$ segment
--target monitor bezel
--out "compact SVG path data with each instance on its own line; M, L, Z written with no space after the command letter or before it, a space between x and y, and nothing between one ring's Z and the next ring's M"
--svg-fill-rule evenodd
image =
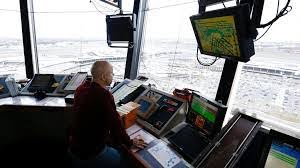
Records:
M122 43L127 44L133 41L134 21L133 23L133 14L119 14L115 15L107 15L106 18L106 34L107 42L109 46L112 46L113 43ZM111 27L113 27L110 22L115 19L124 19L126 22L127 30L123 30L124 33L125 31L127 36L128 34L128 39L121 39L121 38L118 40L114 39L112 35L114 33L111 31ZM116 26L115 24L114 26Z
M242 38L247 39L251 38L250 37L248 30L247 30L250 23L250 14L249 5L247 4L243 4L237 6L221 9L209 11L202 14L199 14L191 16L190 19L196 40L201 53L207 55L213 56L235 60L239 61L246 62L250 60L250 56L249 56L244 53L243 42ZM206 19L218 17L222 17L223 16L233 16L234 19L237 36L238 43L238 47L240 52L240 56L234 56L230 55L218 54L211 52L205 51L202 47L200 39L196 28L195 21L201 19Z
M275 130L271 129L270 132L270 136L272 137L272 141L274 140L286 142L287 143L297 147L300 148L300 139L298 139L289 135L285 134Z
M260 155L262 156L259 163L260 166L263 167L265 166L268 156L272 146L272 143L275 141L279 142L286 143L300 149L300 139L298 139L289 135L285 134L275 130L271 129L267 138L267 142L265 146L264 152Z
M224 119L227 110L227 106L224 105L216 101L212 100L209 99L194 92L193 91L191 101L189 102L188 111L186 117L186 122L193 126L196 129L202 133L207 137L212 140L215 136L221 129ZM194 97L196 97L198 98L202 101L217 108L218 109L216 117L216 120L212 130L210 133L208 133L202 129L196 126L188 117L191 113L192 107L191 109L192 101Z

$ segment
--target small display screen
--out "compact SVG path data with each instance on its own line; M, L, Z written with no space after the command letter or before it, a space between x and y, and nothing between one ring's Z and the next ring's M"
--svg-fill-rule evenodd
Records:
M47 87L49 83L53 78L53 77L52 73L51 75L46 75L42 74L44 75L36 75L32 81L31 84L32 87Z
M217 17L202 19L195 20L193 21L195 25L197 31L196 33L200 41L202 50L209 53L214 53L214 55L225 55L229 56L240 57L240 52L238 40L237 31L235 25L234 16L223 16L221 17Z
M249 61L251 56L255 54L254 44L253 39L256 34L256 30L250 26L251 22L250 18L251 14L250 9L248 4L242 4L226 8L222 9L213 10L191 16L190 18L194 33L201 53L207 55L235 60L245 62ZM207 3L210 3L216 2L220 0L213 0Z
M218 112L218 108L209 103L205 100L202 98L195 95L192 100L191 103L190 109L187 118L191 124L209 134L213 131L215 123L216 123L216 119Z
M145 100L141 99L138 103L140 104L140 110L142 113L146 113L149 109L151 105L151 103Z
M265 166L265 168L300 168L300 149L298 148L296 148L291 145L283 143L279 141L273 141L267 159Z
M147 120L147 122L157 129L160 130L170 121L171 121L173 116L176 114L183 103L183 102L180 101L165 95L155 92L148 92L149 94L153 94L152 97L154 100L157 106L157 109L154 110L153 114L151 114Z

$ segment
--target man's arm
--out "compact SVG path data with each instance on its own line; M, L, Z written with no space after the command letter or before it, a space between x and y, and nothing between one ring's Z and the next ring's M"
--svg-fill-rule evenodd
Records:
M116 106L115 106L113 98L111 94L107 94L106 96L106 100L107 99L103 105L103 109L106 114L107 117L106 117L110 132L111 135L114 141L119 144L124 144L129 147L130 146L132 145L132 140L131 142L130 138L126 132L124 126L120 117L117 111L116 110Z

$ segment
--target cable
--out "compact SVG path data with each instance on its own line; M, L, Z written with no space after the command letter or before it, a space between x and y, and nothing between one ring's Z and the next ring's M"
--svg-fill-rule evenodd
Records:
M174 64L175 60L175 56L177 51L179 40L181 29L181 25L180 27L177 38L175 49L173 60L171 67L170 78L169 79L171 78L173 71ZM169 80L168 84L167 88L169 88L169 87L171 80Z
M28 12L31 13L97 13L101 11L46 11L44 12Z
M209 63L205 63L201 62L198 56L199 52L199 47L197 47L197 52L196 57L199 64L203 66L210 66L214 64L219 58L218 57L214 57L216 58L212 61L214 62Z
M291 8L293 7L289 6L290 0L288 0L285 6L277 15L277 16L270 21L264 24L260 24L257 28L263 28L272 24L276 21L281 17L285 15L291 11L293 9Z
M30 13L96 13L96 12L98 13L99 11L48 11L40 12L36 11L34 12L27 12ZM21 12L20 10L16 10L4 9L0 9L0 11L16 12ZM110 11L102 11L105 12L112 12Z
M21 12L19 10L15 10L5 9L0 9L0 11L4 11L13 12Z
M90 0L90 3L92 3L97 11L50 11L36 12L38 11L32 12L28 12L31 13L97 13L95 12L99 13L98 12L104 15L108 15L107 14L103 12L114 12L113 10L105 11L100 11L92 0ZM1 9L0 10L8 11L12 11L21 12L16 10ZM98 4L100 6L104 8L108 9L110 8L107 8Z
M101 1L95 1L97 4L98 5L102 7L111 11L111 12L115 11L113 9L106 7L102 5L101 6L99 2ZM90 0L90 2L93 1L95 0ZM120 10L119 8L118 10Z
M253 41L256 42L262 38L269 30L273 24L271 24L263 34L258 38Z
M102 12L96 7L95 3L91 0L90 1L90 3L92 3L97 11L102 14L105 15L106 15L106 14Z
M262 35L258 38L253 41L256 42L262 38L263 36L264 38L264 36L269 30L273 24L273 22ZM279 0L277 2L277 6L276 15L277 17L279 10L279 4L280 6L279 2L280 4Z
M95 3L91 0L90 1L91 4L92 2L97 11L59 11L55 12L53 11L37 12L28 12L31 13L91 13L100 12L102 14L107 15L103 12L114 12L119 11L119 9L114 11L112 10L106 11L108 10L104 11L100 11L96 6ZM165 8L178 6L199 2L196 0L195 1L185 2L186 3L181 3L170 5L158 7L156 8L146 9L143 11L148 11L160 9ZM6 11L10 11L21 12L17 10L1 9L0 9L1 10ZM105 7L98 4L100 6L104 8L107 8ZM125 12L131 12L129 11L122 11Z
M224 1L225 0L222 0L223 7L226 8Z
M142 58L140 60L145 68L145 69L149 75L149 79L153 80L157 85L159 87L160 87L159 83L153 78L151 78L150 74L151 76L151 74L148 69Z
M145 9L144 11L148 11L160 9L165 8L179 6L188 4L198 2L198 0L197 1L193 1L182 3L181 3L170 5L163 6L149 9Z
M276 15L277 17L279 10L280 0L277 1L277 6Z
M116 12L120 12L121 9L119 8L115 10L111 8L106 7L100 4L101 1L95 1L97 5L98 5L103 8L107 9L109 11L104 11L107 12L113 12L111 13L116 14ZM129 13L132 11L123 11L123 13L126 12L124 13Z

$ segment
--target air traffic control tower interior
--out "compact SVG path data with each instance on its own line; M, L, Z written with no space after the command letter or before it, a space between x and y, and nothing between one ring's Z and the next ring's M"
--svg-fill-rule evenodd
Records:
M293 10L299 2L287 0L200 0L196 1L180 0L165 1L157 0L62 0L41 1L32 0L1 0L0 5L0 93L0 167L80 167L80 163L99 159L97 155L85 159L76 157L70 148L70 132L75 109L77 88L87 81L96 81L92 78L91 67L95 61L107 61L112 65L114 77L112 84L106 87L113 97L115 111L119 114L121 125L131 139L140 138L147 144L144 148L129 147L122 145L116 146L106 142L126 158L129 167L148 168L182 168L186 167L211 168L300 168L300 49L299 22L295 19L300 17L299 11ZM101 113L104 109L99 109L96 113ZM108 167L101 164L97 167Z

